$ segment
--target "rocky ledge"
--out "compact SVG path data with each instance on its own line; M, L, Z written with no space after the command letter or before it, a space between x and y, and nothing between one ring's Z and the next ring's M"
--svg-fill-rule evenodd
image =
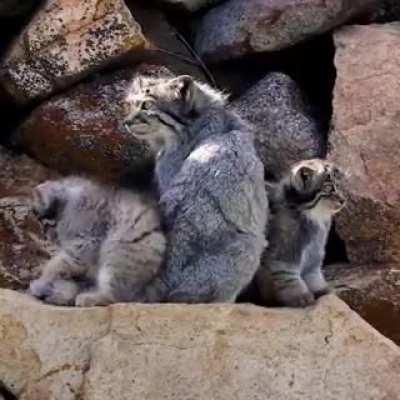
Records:
M261 399L288 400L313 399L397 400L400 389L400 349L372 328L335 296L327 296L321 299L317 306L302 310L262 308L250 305L201 305L193 306L120 304L102 308L60 308L44 305L28 296L9 290L0 290L0 381L8 391L22 400L125 399Z

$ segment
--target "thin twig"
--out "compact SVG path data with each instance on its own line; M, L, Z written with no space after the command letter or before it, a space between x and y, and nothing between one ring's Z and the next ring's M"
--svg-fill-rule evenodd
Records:
M200 66L210 82L214 87L217 87L216 81L211 73L201 58L188 42L179 32L175 32L178 39L182 42L187 49L196 60L199 66Z
M192 65L198 66L198 64L197 60L194 60L179 54L171 51L166 50L161 48L156 47L152 49L152 50L170 55L171 56L182 60L183 61Z

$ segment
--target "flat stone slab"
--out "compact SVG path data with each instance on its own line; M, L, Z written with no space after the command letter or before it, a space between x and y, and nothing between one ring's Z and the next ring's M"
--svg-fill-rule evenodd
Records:
M108 307L82 309L57 307L44 305L28 296L3 289L0 293L0 381L21 400L74 399L88 400L177 399L213 399L335 400L342 399L363 400L396 400L400 391L400 350L394 343L382 336L334 296L323 297L316 306L305 309L271 309L248 305L153 305L121 304Z

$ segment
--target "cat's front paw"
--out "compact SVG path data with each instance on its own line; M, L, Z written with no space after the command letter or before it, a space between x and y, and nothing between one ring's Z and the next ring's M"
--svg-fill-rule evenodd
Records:
M103 306L107 305L111 303L106 297L98 293L93 292L95 293L82 293L77 296L75 300L75 306L80 307L86 307Z
M316 299L317 299L325 295L334 293L334 290L327 286L327 287L321 289L314 292L314 295Z
M37 298L48 304L63 306L69 306L74 304L74 301L79 289L77 285L73 282L67 281L65 280L47 281L43 279L38 279L31 282L29 288L28 293Z
M283 305L289 307L303 308L315 304L315 297L312 292L306 291L297 292L291 291L290 293L286 292L287 293L280 293L278 296L278 301Z

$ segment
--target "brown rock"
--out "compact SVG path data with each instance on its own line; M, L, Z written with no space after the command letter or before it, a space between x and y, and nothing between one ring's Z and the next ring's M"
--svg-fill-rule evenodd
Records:
M243 118L245 118L255 126L255 142L258 153L266 168L267 174L278 178L294 163L301 160L322 157L325 153L325 142L322 134L319 130L317 124L307 111L308 106L300 89L295 81L283 73L270 73L231 105Z
M177 73L185 73L193 75L200 79L204 79L204 75L185 44L178 38L182 37L171 26L161 12L150 6L135 0L127 1L131 12L123 0L92 0L84 2L76 0L52 0L44 3L35 16L11 47L3 62L0 83L16 101L23 104L36 99L44 98L80 80L91 72L118 62L135 63L144 60L166 65Z
M348 199L348 205L337 217L337 229L340 236L345 242L350 260L355 264L382 264L400 261L400 188L399 184L400 158L399 148L400 104L399 100L400 84L398 77L400 73L400 53L396 51L400 44L400 22L386 25L354 26L343 28L335 34L337 79L335 85L333 106L334 110L333 123L334 127L330 139L331 148L330 157L350 173L345 188Z
M76 0L51 0L45 2L12 46L3 63L3 72L0 81L17 102L25 103L38 98L42 98L77 81L92 71L108 64L133 51L143 50L148 44L141 31L140 25L136 22L122 0L91 0L83 2Z
M400 270L399 266L391 266L391 267L379 265L367 266L356 266L343 264L345 265L330 265L326 267L325 272L332 285L335 289L336 294L368 322L384 335L400 345Z
M148 149L128 133L123 124L124 111L122 105L133 72L129 70L123 70L89 83L81 84L70 91L52 98L35 109L26 121L20 128L15 138L16 143L23 147L25 151L41 161L45 164L65 173L84 172L97 175L106 179L118 178L126 173L133 172L146 166L152 159Z
M2 147L0 153L0 287L17 288L25 288L30 280L38 276L41 264L48 259L55 249L52 244L46 241L42 226L32 214L27 197L33 187L44 180L55 177L55 175L26 156L14 156Z
M11 392L21 400L73 400L132 399L132 395L150 400L194 398L199 399L228 399L321 400L351 399L358 400L397 400L399 391L400 349L374 330L334 296L327 296L321 299L318 305L304 310L268 309L246 305L115 305L105 308L80 309L45 306L27 296L10 291L0 291L0 379Z
M376 0L355 0L351 1L333 0L318 1L312 0L299 1L295 0L257 0L253 1L243 0L229 0L212 9L205 15L197 28L195 46L198 53L210 62L218 62L242 56L247 54L270 51L276 51L293 45L310 37L327 31L345 22L352 17L368 8Z

